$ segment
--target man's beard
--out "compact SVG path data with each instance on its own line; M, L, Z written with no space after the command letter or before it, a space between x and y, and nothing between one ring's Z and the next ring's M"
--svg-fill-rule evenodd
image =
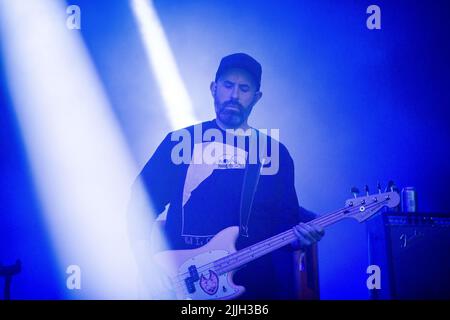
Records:
M233 128L237 128L241 126L247 119L252 108L250 107L247 109L237 102L233 101L226 101L220 105L216 113L217 116L222 123L228 127Z

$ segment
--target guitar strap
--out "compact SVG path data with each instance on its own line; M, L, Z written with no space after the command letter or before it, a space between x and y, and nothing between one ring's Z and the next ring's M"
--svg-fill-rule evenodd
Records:
M246 164L243 182L241 194L240 211L240 235L245 237L249 237L248 232L248 225L253 202L254 196L256 191L260 176L262 167L264 164L265 158L255 164L250 164L248 160L251 157L247 156Z

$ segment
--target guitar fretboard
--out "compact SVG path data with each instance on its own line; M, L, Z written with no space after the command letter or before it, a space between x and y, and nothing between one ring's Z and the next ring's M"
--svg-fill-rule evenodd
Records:
M272 237L240 250L223 258L219 259L214 262L214 269L216 273L221 274L234 270L254 260L280 248L291 243L297 239L297 238L292 228L286 231ZM339 221L345 218L350 217L362 207L351 205L347 207L324 215L313 220L309 223L318 225L323 228ZM390 198L388 197L381 201L375 200L376 205L372 213L373 214L381 208Z
M216 273L221 274L231 271L238 268L243 265L267 254L293 242L297 239L297 238L292 228L286 231L272 237L240 250L223 258L219 259L214 262L214 269ZM341 210L325 215L311 221L313 223L323 227L333 224L345 217L347 209L341 209Z

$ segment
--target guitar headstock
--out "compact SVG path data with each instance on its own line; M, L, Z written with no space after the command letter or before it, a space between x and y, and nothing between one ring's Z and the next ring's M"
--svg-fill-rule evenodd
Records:
M391 192L380 193L349 199L346 202L346 209L344 212L345 216L355 218L357 221L362 222L368 219L375 214L384 207L392 208L397 206L400 202L400 195L396 192L391 191Z

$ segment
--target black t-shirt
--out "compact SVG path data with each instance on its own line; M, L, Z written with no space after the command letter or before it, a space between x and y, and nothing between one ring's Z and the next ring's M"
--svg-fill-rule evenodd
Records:
M230 138L236 137L220 129L213 120L170 133L166 136L142 171L141 175L156 211L161 213L169 203L165 227L166 238L171 249L176 250L197 248L205 244L220 231L230 226L239 226L241 218L240 214L241 196L245 170L249 162L264 158L272 160L265 164L258 182L248 221L248 237L239 236L236 245L237 250L241 249L289 229L300 221L298 201L294 185L294 167L292 159L284 145L253 128L250 136L239 136L241 144ZM235 284L246 286L246 292L239 299L295 299L297 292L293 253L291 246L287 246L249 263L237 271L234 277Z

